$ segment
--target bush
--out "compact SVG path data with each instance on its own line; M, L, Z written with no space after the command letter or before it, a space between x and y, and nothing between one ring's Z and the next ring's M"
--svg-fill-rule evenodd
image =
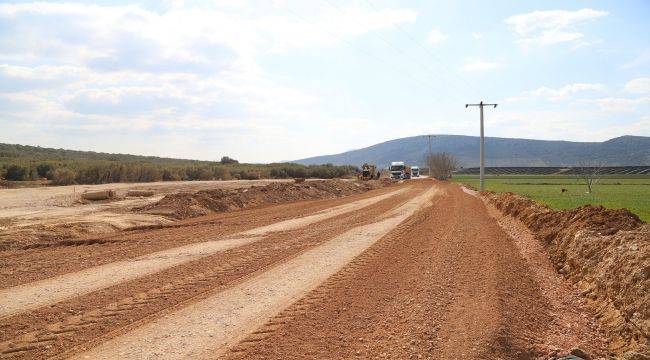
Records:
M181 176L178 173L168 169L164 169L162 173L162 180L165 181L177 181L181 180Z
M38 176L41 178L47 178L51 180L52 175L52 166L48 164L39 164L36 168Z
M223 156L220 161L221 164L237 164L239 163L238 160L233 159L227 156Z
M221 180L227 180L231 179L230 172L226 169L222 167L215 167L213 172L214 178Z
M153 182L162 180L161 172L158 169L158 168L153 165L147 164L142 164L141 166L140 177L137 182Z
M74 171L64 168L59 168L54 170L52 179L54 184L59 185L69 185L75 183L76 174Z
M240 178L246 180L256 180L260 179L260 177L259 172L255 171L242 171L240 174Z
M202 169L200 169L197 176L198 176L198 180L212 180L213 178L213 172L205 168Z
M17 165L12 165L7 168L7 169L5 177L6 180L15 181L22 181L27 180L27 169L24 167Z

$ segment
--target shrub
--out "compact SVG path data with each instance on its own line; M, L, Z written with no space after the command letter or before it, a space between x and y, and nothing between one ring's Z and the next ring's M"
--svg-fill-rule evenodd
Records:
M213 173L209 170L205 168L201 168L203 169L200 169L197 176L198 178L198 180L212 180L213 178Z
M59 168L54 170L52 178L54 184L59 185L69 185L75 183L76 173L69 169L63 168Z
M220 161L221 164L237 164L239 163L238 160L233 159L227 156L223 156Z
M181 176L176 172L172 171L168 169L164 169L162 173L162 180L165 181L176 181L181 180Z
M223 167L215 167L213 172L214 178L221 180L228 180L231 178L230 173L228 170Z
M52 166L49 164L39 164L36 168L38 176L41 178L46 178L51 179L52 173Z
M256 180L260 179L260 175L259 172L255 171L242 171L240 174L240 178L246 180Z
M17 165L10 165L7 169L5 177L6 180L15 181L20 181L27 180L27 169L24 167Z

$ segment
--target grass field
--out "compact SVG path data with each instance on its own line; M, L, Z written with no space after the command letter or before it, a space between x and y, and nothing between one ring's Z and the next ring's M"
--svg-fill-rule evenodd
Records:
M601 205L612 209L626 208L636 214L646 222L650 221L650 176L644 175L621 175L602 177L595 186L592 194L588 194L586 185L574 177L557 175L487 175L486 180L486 190L501 192L513 192L530 198L546 204L555 209L567 209L587 204ZM452 180L470 185L478 189L479 185L478 175L455 175ZM563 188L568 190L562 193Z

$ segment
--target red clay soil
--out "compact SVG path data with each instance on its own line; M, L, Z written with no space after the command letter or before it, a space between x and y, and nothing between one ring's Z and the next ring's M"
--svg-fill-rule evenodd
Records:
M355 194L382 187L388 183L381 181L370 181L364 182L337 180L327 180L323 181L312 181L296 183L274 183L264 186L255 186L243 189L224 189L204 190L193 193L180 193L167 195L156 203L135 209L133 211L166 216L177 219L185 219L198 216L205 215L211 212L225 212L261 206L262 205L275 204L305 200L331 198Z
M487 200L504 213L522 221L537 237L546 248L557 270L573 282L596 310L611 341L610 348L620 354L630 351L636 351L650 356L649 338L650 332L650 226L626 209L615 210L589 205L569 210L557 211L526 198L510 193L483 193Z
M39 358L48 358L87 347L130 330L133 326L159 316L236 284L243 279L322 243L354 226L374 222L376 218L407 201L422 190L422 185L380 202L370 207L320 222L301 229L278 233L258 242L226 251L154 274L33 311L0 320L0 355L18 359ZM180 239L193 236L194 229L185 227L182 232L176 232L172 235ZM350 197L347 201L353 201L356 197ZM10 351L5 356L2 351Z
M328 208L390 192L397 188L391 186L345 197L338 197L330 199L314 200L263 206L243 211L236 211L225 213L212 213L208 215L179 221L170 226L146 228L121 232L99 237L89 237L78 239L62 239L54 243L45 243L43 247L10 249L0 252L0 288L10 287L90 267L139 256L173 247L199 242L314 213Z
M376 359L520 359L543 358L567 353L571 350L548 342L549 334L558 332L554 310L534 279L533 271L512 241L487 211L480 199L463 193L456 185L439 183L444 194L435 198L432 205L412 216L337 274L274 318L232 349L227 358L236 359L349 359L353 358ZM585 321L576 325L580 331L563 331L567 338L564 342L583 349L593 355L604 355L604 344L596 330Z

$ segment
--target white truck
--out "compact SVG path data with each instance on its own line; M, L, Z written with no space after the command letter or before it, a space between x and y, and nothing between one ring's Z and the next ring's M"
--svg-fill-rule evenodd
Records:
M412 177L419 177L420 175L419 171L419 167L417 166L413 166L411 167Z
M396 162L391 162L390 168L389 168L391 179L396 180L400 180L404 178L405 168L404 162L400 161Z

